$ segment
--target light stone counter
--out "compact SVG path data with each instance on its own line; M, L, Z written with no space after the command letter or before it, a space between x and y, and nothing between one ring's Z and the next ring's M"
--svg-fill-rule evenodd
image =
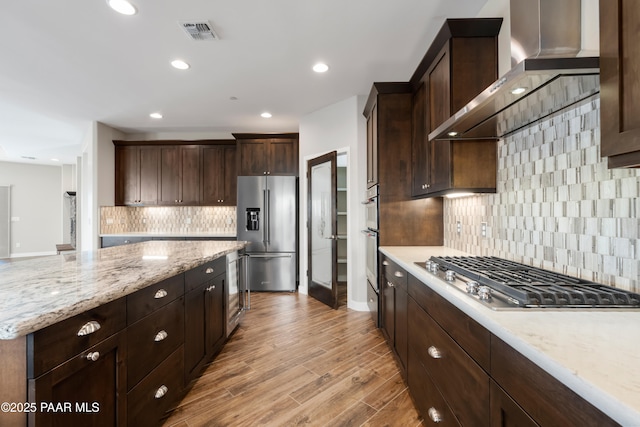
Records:
M165 279L245 247L246 241L149 241L145 242L65 255L60 255L21 261L0 265L0 339L11 339L23 336L93 308L129 294Z
M179 237L190 238L194 237L201 238L231 238L235 239L236 235L235 231L227 233L221 232L130 232L116 233L100 234L99 237L163 237L161 238L170 237Z
M582 310L570 311L536 310L494 311L470 298L457 289L436 278L413 262L424 262L432 256L463 256L468 254L445 247L381 247L380 251L388 256L413 275L490 331L607 415L625 427L640 426L640 310Z

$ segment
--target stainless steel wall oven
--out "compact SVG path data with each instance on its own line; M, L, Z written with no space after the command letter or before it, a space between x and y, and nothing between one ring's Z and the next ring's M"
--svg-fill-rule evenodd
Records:
M374 321L378 326L379 322L378 313L379 290L378 277L378 247L379 241L378 198L379 194L377 184L367 190L364 201L362 202L365 207L366 219L366 229L362 231L365 236L366 242L366 273L368 285L367 301Z

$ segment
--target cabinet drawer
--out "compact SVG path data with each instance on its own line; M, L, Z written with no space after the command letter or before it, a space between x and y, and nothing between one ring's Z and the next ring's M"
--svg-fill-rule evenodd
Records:
M426 426L461 426L457 420L420 362L419 357L414 350L410 348L408 356L408 386L417 409L424 418L423 424Z
M383 256L382 259L382 273L384 280L393 284L393 286L401 288L406 290L407 282L407 275L406 271L397 264L388 258Z
M160 420L166 413L180 398L184 387L183 374L184 369L183 360L183 346L181 346L166 359L127 394L127 411L128 425L139 427L161 425Z
M129 350L127 361L128 390L130 389L178 347L184 340L184 296L167 305L127 328L127 342Z
M492 377L507 394L537 423L544 426L550 425L559 426L569 425L584 426L617 426L617 423L527 358L494 335L491 342L491 367Z
M27 339L28 352L34 356L29 358L28 373L29 378L35 378L56 366L123 329L126 325L126 299L122 298L90 310L30 334Z
M167 279L127 296L127 323L131 324L144 317L163 306L166 305L184 294L184 275L181 274Z
M484 370L490 371L490 332L485 328L416 278L410 275L408 279L409 294L413 297L420 307L424 309Z
M142 242L147 241L152 239L150 237L130 236L106 236L101 238L101 247L104 248L123 245Z
M424 311L411 299L409 305L409 323L412 327L412 348L453 411L462 425L481 426L489 424L489 377L459 345Z
M185 272L185 292L191 291L203 283L213 278L226 271L226 256L222 256L217 259Z
M367 304L371 314L372 319L375 323L376 327L379 326L379 302L378 293L374 289L372 284L367 280L368 285L367 288Z

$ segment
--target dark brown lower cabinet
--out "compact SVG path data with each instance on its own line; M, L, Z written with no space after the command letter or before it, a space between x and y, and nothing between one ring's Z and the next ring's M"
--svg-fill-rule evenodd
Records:
M220 274L196 287L185 295L185 336L184 340L185 350L185 365L184 370L185 384L198 376L203 366L219 351L224 341L224 307L223 303L225 274Z
M491 401L490 405L491 415L491 427L534 427L539 426L503 389L492 380L490 386Z
M126 335L123 331L115 334L35 379L29 380L29 401L37 404L37 412L30 413L29 425L44 426L100 426L109 427L126 425L126 358L127 354Z
M129 392L127 397L128 409L128 426L143 427L148 426L152 427L161 425L161 420L177 401L181 397L184 386L184 349L182 345L169 356Z

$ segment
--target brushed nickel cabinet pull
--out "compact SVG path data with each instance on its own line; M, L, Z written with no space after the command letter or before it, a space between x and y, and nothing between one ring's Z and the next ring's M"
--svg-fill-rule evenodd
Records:
M168 293L165 289L158 289L154 296L154 299L160 299L165 297L169 294Z
M157 389L154 396L157 399L159 399L165 396L168 391L168 388L164 385L163 385Z
M428 349L428 354L434 359L439 359L443 357L443 355L441 351L436 347L434 346L430 346Z
M96 321L89 321L80 328L77 333L77 336L85 336L93 333L100 329L101 327L100 323Z
M402 278L404 277L404 274L403 273L399 271L395 271L394 274L395 277Z
M386 260L384 260L382 264L385 266L389 266L391 264Z
M214 285L212 285L208 287L205 290L208 292L210 292L214 290L216 286Z
M159 342L167 338L168 337L168 333L164 330L160 330L155 336L154 340L155 342Z
M430 407L428 411L429 418L435 423L439 423L443 421L442 414L441 416L440 412L433 407Z
M100 353L96 351L97 352L91 352L86 355L86 359L90 361L94 361L94 362L98 360L100 356Z
M211 267L208 267L205 271L206 274L212 274L214 271L215 270Z

